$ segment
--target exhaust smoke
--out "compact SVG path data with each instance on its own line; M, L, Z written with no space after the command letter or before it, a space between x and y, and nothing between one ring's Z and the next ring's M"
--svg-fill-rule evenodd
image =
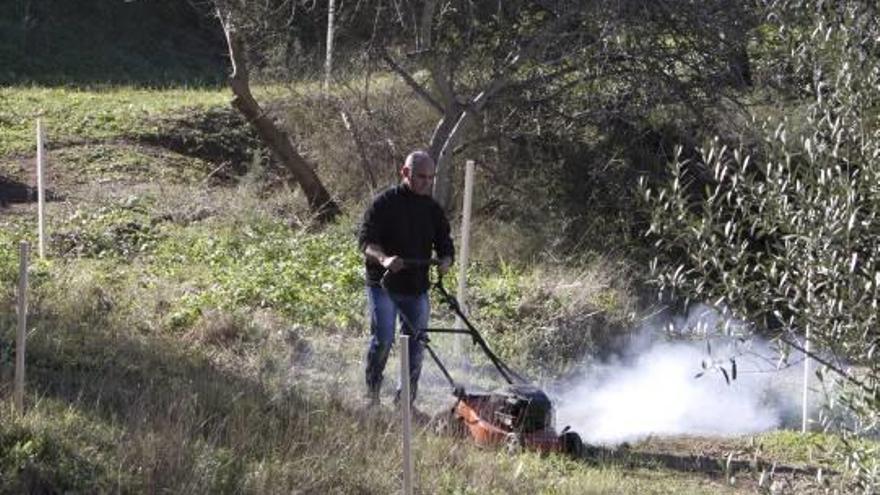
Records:
M558 426L569 425L589 443L610 445L638 440L649 436L702 435L725 436L754 433L800 423L802 373L799 366L791 366L801 361L801 356L794 356L783 369L777 369L777 353L767 344L754 339L745 344L735 339L713 338L708 346L705 341L673 342L668 339L670 333L655 325L640 331L638 341L629 347L629 357L591 366L580 376L558 391ZM692 311L692 316L672 323L673 334L713 327L718 320L717 312ZM736 363L736 380L733 376L732 356ZM730 330L732 322L725 322Z

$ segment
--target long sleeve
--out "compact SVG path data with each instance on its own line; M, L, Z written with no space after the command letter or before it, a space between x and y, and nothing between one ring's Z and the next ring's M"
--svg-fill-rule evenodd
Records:
M383 208L384 202L381 197L377 197L365 211L358 233L358 244L361 251L365 249L367 244L376 244L381 245L383 218Z

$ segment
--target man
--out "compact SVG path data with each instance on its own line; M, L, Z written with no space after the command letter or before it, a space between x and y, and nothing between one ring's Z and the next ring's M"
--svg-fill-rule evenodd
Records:
M365 255L367 296L371 320L371 336L366 359L366 375L367 397L371 405L378 404L384 369L393 343L398 311L402 312L404 326L410 324L415 328L407 328L412 336L410 340L410 375L412 398L416 393L421 369L424 346L419 337L428 322L430 311L428 295L429 279L427 265L406 264L405 259L428 260L434 251L440 262L438 270L445 274L452 263L454 252L449 223L442 208L430 197L436 168L433 160L425 151L414 151L408 155L401 170L402 182L377 195L365 212L359 234L359 246Z

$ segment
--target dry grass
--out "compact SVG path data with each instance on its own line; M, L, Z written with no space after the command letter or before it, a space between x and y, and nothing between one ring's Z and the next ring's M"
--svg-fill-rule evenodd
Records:
M324 340L272 311L234 312L208 311L181 337L164 329L159 293L174 287L172 279L160 282L143 278L136 264L124 267L111 260L83 259L53 262L51 273L40 285L34 308L34 326L40 329L30 341L29 415L19 419L5 411L0 432L0 444L16 452L14 456L0 456L5 492L48 490L89 492L314 493L391 493L400 488L400 440L393 410L365 416L358 408L356 370L364 342L359 338ZM529 454L514 458L420 431L415 446L419 493L656 493L716 493L722 486L685 475L660 470L595 467L563 459Z
M300 193L273 182L256 166L237 184L217 185L204 180L205 167L190 161L167 161L167 153L145 154L121 145L98 149L100 167L87 168L78 180L60 181L67 201L49 204L50 232L74 234L83 249L66 255L50 247L50 261L32 266L32 335L29 344L28 415L12 415L8 393L0 399L0 493L393 493L400 490L401 442L394 410L365 415L359 408L361 362L365 341L363 325L311 327L268 303L192 307L187 299L210 291L230 276L231 257L255 256L259 238L277 232L303 241L313 238L302 229L310 223ZM415 444L418 493L554 493L734 493L740 490L711 477L647 466L603 465L527 453L515 457L419 431ZM570 339L579 347L593 341L595 310L617 322L632 304L619 272L600 260L574 270L544 262L530 274L519 268L494 276L500 294L518 301L513 314L493 317L492 322L531 320L542 323L548 331L522 334L550 348ZM355 204L362 200L362 174L352 143L333 112L316 99L299 99L287 110L303 127L295 132L315 136L306 145L333 179L333 189ZM52 119L81 115L96 104L105 125L88 127L88 138L99 141L138 131L139 115L179 108L178 98L195 98L199 105L222 104L222 94L173 92L149 105L119 107L117 99L152 98L149 92L112 91L98 95L46 91L36 91L38 99L70 98L53 106ZM366 130L370 166L389 180L394 175L385 168L426 138L428 117L393 87L383 87L370 101L379 118ZM502 237L503 223L482 231L486 251L475 258L494 263L499 259L532 259L547 238L514 229ZM15 207L0 218L0 237L4 242L24 236L34 240L33 205ZM223 241L238 249L192 266L173 262L189 244ZM337 244L313 259L301 260L306 275L324 269L328 277L346 265L330 256L341 247ZM14 327L11 292L0 291L0 342L10 342ZM6 153L23 153L28 113L23 110ZM97 148L79 147L57 155L70 171L85 162L79 152ZM116 224L139 224L143 237L117 236ZM142 169L154 160L171 173L153 178ZM79 137L76 122L65 122L55 136ZM314 293L322 287L307 280L298 291ZM114 181L99 181L107 170L118 175ZM8 352L0 356L0 368L8 370ZM125 249L101 242L130 241ZM271 269L291 261L279 255ZM347 298L345 285L331 295ZM495 309L507 308L508 299L500 298ZM390 145L382 136L401 136ZM4 270L13 258L1 256ZM355 120L366 116L351 108ZM254 227L273 226L269 234Z

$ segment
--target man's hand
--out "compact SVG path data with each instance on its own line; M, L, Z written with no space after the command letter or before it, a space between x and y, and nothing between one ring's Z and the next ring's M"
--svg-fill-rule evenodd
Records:
M404 260L398 256L395 255L391 256L386 255L381 247L376 244L367 244L364 252L367 257L372 259L380 264L390 272L395 273L404 268Z
M398 256L384 256L380 261L383 267L385 267L389 272L395 273L399 271L404 268L404 260Z
M438 270L440 274L444 275L448 272L450 268L453 260L449 257L444 257L439 260Z

